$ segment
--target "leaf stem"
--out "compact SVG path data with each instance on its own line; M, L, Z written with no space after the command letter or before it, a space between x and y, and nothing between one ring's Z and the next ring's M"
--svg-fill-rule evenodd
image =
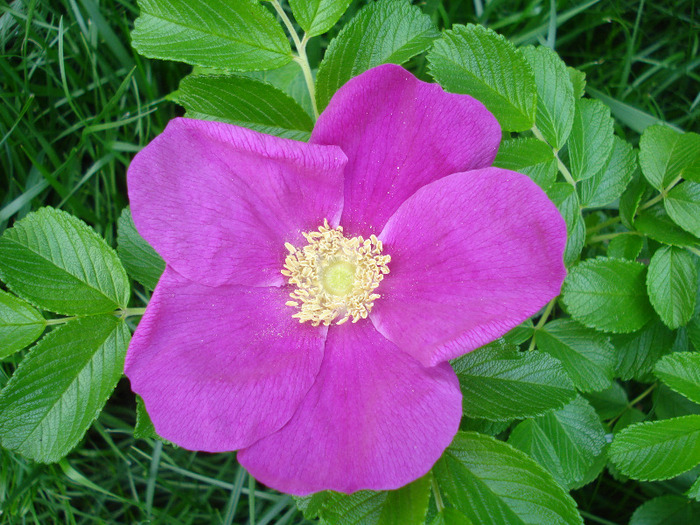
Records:
M642 235L635 231L624 231L620 232L616 232L608 234L599 235L591 237L587 240L587 244L589 243L600 242L605 240L609 240L621 235Z
M316 103L314 81L310 66L306 52L306 45L309 38L305 33L301 41L291 21L280 4L279 0L272 0L271 3L276 12L277 12L290 35L294 43L297 54L293 58L296 63L301 67L310 96L314 115L314 121L318 118L319 114Z
M547 321L556 303L557 297L556 297L547 304L543 313L534 329L530 344L527 351L533 351L535 347L535 343L536 339L535 337L536 331L542 328Z
M436 480L435 476L433 474L431 481L431 487L435 498L436 506L438 512L442 512L445 508L440 491L439 487Z
M592 234L597 232L609 226L611 226L621 221L621 217L619 215L609 219L587 229L587 236L591 236Z
M654 205L664 199L673 187L675 187L682 179L682 175L680 175L668 184L669 185L660 191L659 195L651 199L638 207L637 211L642 211Z
M558 150L552 147L553 154L557 162L557 166L559 171L563 176L568 183L575 187L576 187L576 182L568 169L561 160L558 155ZM549 144L535 124L531 129L536 138L545 143L549 145Z
M139 307L137 308L125 308L116 310L110 313L113 315L124 319L135 316L141 316L145 313L146 309L145 307ZM88 315L73 316L50 319L45 319L45 324L48 326L64 324L70 321L98 314L86 314Z

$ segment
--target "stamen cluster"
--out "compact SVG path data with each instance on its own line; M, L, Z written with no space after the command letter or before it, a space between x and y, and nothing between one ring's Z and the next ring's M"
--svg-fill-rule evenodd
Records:
M373 293L389 270L387 265L392 257L382 254L382 242L373 234L368 240L360 236L348 238L344 236L342 227L331 228L325 219L324 224L316 231L302 233L308 244L299 250L289 243L285 243L288 253L281 272L295 288L286 304L299 309L292 317L297 318L302 322L310 321L314 327L320 324L329 325L337 319L336 324L340 325L351 319L353 323L368 317L376 299L380 298L379 294ZM325 278L329 272L340 265L345 269L354 267L354 276L342 294L328 286Z

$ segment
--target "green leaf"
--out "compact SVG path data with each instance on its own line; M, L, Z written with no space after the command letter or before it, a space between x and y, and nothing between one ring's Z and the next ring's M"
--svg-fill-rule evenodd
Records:
M698 271L693 256L684 249L671 246L664 246L657 250L651 259L647 276L647 288L652 305L663 321L669 328L674 329L687 324L694 312L697 286L698 286Z
M691 498L699 502L700 502L700 476L699 476L688 490L685 495L689 498Z
M0 239L0 276L12 291L19 296L41 308L58 313L72 315L105 313L127 305L130 295L130 289L127 275L116 254L97 233L77 218L63 211L51 208L43 208L30 214L5 232Z
M645 282L646 266L640 263L618 259L600 257L587 260L572 269L566 279L562 288L563 300L569 312L574 319L589 327L610 332L625 333L637 331L653 316L653 310L646 295Z
M683 352L679 352L666 356L657 363L655 369L655 375L672 389L696 403L700 403L700 353Z
M582 481L606 445L605 431L594 409L581 396L561 409L549 413L539 418L525 420L516 426L510 434L508 443L526 453L547 469L562 486L570 489Z
M631 181L637 167L636 155L630 144L618 137L613 137L613 145L611 154L602 168L590 178L582 181L578 186L579 195L582 206L590 208L604 206L614 201L620 197Z
M188 0L139 0L140 14L131 35L133 48L147 57L181 61L196 65L237 70L259 70L279 67L291 61L293 55L286 35L271 13L255 0L209 0L205 2L192 2Z
M608 257L612 257L632 260L636 260L640 254L643 247L644 241L643 237L635 234L627 234L623 235L620 235L610 240L607 249L607 253Z
M544 190L549 189L555 181L557 172L557 162L550 146L535 138L518 138L501 142L494 164L494 166L522 173L528 176Z
M498 120L504 131L524 131L531 128L535 120L537 97L536 85L532 69L519 50L501 35L482 26L470 24L466 26L454 25L451 30L446 30L428 54L429 69L431 74L447 91L468 94L481 101Z
M633 379L643 381L650 379L650 375L657 361L672 350L675 335L659 321L648 323L641 331L628 334L613 336L611 340L617 355L617 376L624 380Z
M160 439L156 432L153 424L146 410L144 401L140 396L136 396L136 421L134 429L134 438L141 439Z
M301 27L309 37L320 35L332 28L345 11L352 0L288 0L294 17Z
M291 62L282 67L270 70L262 71L242 72L237 74L273 85L274 87L292 97L298 105L302 107L310 117L313 113L313 109L311 99L305 79L303 71L296 62ZM220 74L220 71L215 71L216 74ZM311 74L315 74L314 69Z
M596 392L584 393L583 395L594 408L602 420L606 420L615 418L628 409L628 398L625 389L617 382L613 382L610 388L600 392Z
M572 128L575 106L574 89L565 64L555 51L545 46L521 48L521 51L533 70L537 93L537 107L535 124L543 136L551 146L559 150L564 146Z
M483 434L495 436L502 433L509 428L513 421L491 421L486 419L466 417L463 417L460 423L460 430L465 431L474 431Z
M0 440L4 447L40 462L56 462L67 454L78 442L102 409L121 376L130 335L125 323L114 316L98 315L69 322L45 336L24 359L0 395Z
M566 67L573 87L573 91L575 99L579 99L584 95L586 88L586 76L584 72L578 70L571 67Z
M564 261L567 266L577 260L583 248L585 242L586 230L582 215L578 197L574 188L569 183L554 183L546 193L557 207L565 220L567 227L567 242L564 254Z
M634 222L634 228L645 235L659 242L677 246L694 246L700 242L700 239L678 227L671 219L664 209L659 207L655 207L650 209L645 210L638 215Z
M700 405L693 402L684 396L674 391L663 383L660 383L653 393L652 400L654 411L657 419L664 420L689 415L700 415Z
M321 493L325 495L316 501L311 500L306 503L305 515L310 514L309 507L315 507L324 524L331 525L424 525L429 500L432 475L429 473L423 477L397 490L380 492L365 490L348 495L331 492Z
M186 117L225 122L249 128L264 133L302 141L308 140L314 124L306 111L297 104L295 100L270 84L244 76L201 75L197 76L190 75L181 81L178 90L170 98L187 109Z
M608 107L600 101L588 99L581 99L576 101L576 110L572 128L568 143L571 173L574 180L581 181L592 177L604 167L611 153L613 146L613 121Z
M668 214L675 223L685 230L691 233L696 237L700 237L700 183L690 182L683 182L671 190L664 201L664 205Z
M642 198L648 187L642 176L636 172L627 188L620 197L619 205L620 217L623 224L632 230L634 219L640 205Z
M639 159L643 174L652 186L661 191L679 177L700 183L700 135L693 133L682 134L666 126L660 125L647 127L640 140L640 150Z
M117 231L117 252L129 275L148 289L153 290L165 268L165 262L136 230L131 213L130 207L125 207L118 220Z
M6 292L0 290L0 342L0 360L27 346L36 340L43 332L46 326L46 321L42 315L29 304Z
M425 51L439 34L430 17L422 13L420 8L402 0L385 0L371 3L362 8L329 45L324 58L319 67L316 85L316 98L319 111L324 109L335 92L350 79L371 68L386 63L402 64L414 56Z
M700 521L700 505L696 502L690 501L686 498L680 496L670 495L664 495L647 501L636 509L630 520L629 525L697 525Z
M516 418L533 417L563 406L575 396L574 388L561 363L548 355L537 351L522 353L511 347L500 348L490 346L480 348L453 361L452 365L459 378L463 397L463 411L465 416L496 421L508 421Z
M645 422L629 426L617 434L611 445L609 456L614 465L625 475L641 480L660 480L674 477L696 466L700 461L700 415L689 415L677 418L651 422Z
M465 433L459 432L434 468L434 474L447 499L475 525L582 524L582 520L576 509L576 504L566 491L554 480L551 474L524 453L501 441L472 432Z
M603 390L609 387L613 378L616 359L613 347L605 336L568 319L558 319L547 324L535 333L537 348L553 356L561 362L565 370L577 388L582 391L592 391Z
M430 523L430 525L472 525L472 523L465 515L454 508L450 507L446 507L440 511Z

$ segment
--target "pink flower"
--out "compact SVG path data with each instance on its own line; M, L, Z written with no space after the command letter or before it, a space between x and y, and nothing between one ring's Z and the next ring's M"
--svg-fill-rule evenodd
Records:
M136 228L168 263L130 346L125 367L134 391L143 397L158 434L185 448L213 452L239 450L238 460L258 480L281 491L301 495L324 490L396 489L427 473L458 431L462 408L458 380L447 361L492 341L530 316L558 294L565 274L562 258L567 233L562 217L543 192L524 175L491 166L502 135L496 119L470 96L445 93L438 85L421 82L399 66L383 65L352 79L337 93L317 123L309 143L291 141L216 122L176 119L134 159L128 171L128 187Z

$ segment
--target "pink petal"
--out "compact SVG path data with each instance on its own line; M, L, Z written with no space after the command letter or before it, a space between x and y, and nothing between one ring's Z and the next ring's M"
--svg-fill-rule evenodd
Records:
M211 288L189 281L167 267L131 342L126 359L125 371L131 382L132 389L144 399L147 410L159 435L187 449L209 451L228 451L247 446L277 430L288 421L311 386L321 365L326 329L303 325L291 317L292 309L286 305L288 289L272 287L249 287L230 285Z
M280 273L286 253L283 243L306 244L299 232L317 229L325 217L336 225L342 209L342 176L346 158L339 148L313 145L270 136L224 123L179 118L170 122L165 130L134 158L128 170L129 196L136 228L173 268L186 277L206 285L237 284L256 286L281 285L285 281Z
M378 233L402 202L422 186L452 173L490 166L495 157L501 138L501 130L496 120L481 103L467 95L445 93L439 85L421 82L400 66L386 64L372 69L351 80L338 91L316 123L311 139L311 143L339 145L348 157L345 182L345 202L341 223L351 234Z
M299 495L327 489L346 492L368 489L380 490L398 488L425 474L448 446L458 429L461 413L461 394L456 376L448 364L425 368L380 335L369 322L363 320L358 323L333 326L329 329L323 364L314 385L293 417L281 430L239 452L238 460L259 481L281 491Z
M532 315L558 294L566 272L563 262L563 253L566 241L566 226L558 210L539 187L524 175L498 168L488 168L449 176L422 188L406 201L390 219L379 237L384 244L384 252L391 256L390 272L376 291L381 294L370 315L374 324L383 335L426 365L432 365L458 356L494 340Z

